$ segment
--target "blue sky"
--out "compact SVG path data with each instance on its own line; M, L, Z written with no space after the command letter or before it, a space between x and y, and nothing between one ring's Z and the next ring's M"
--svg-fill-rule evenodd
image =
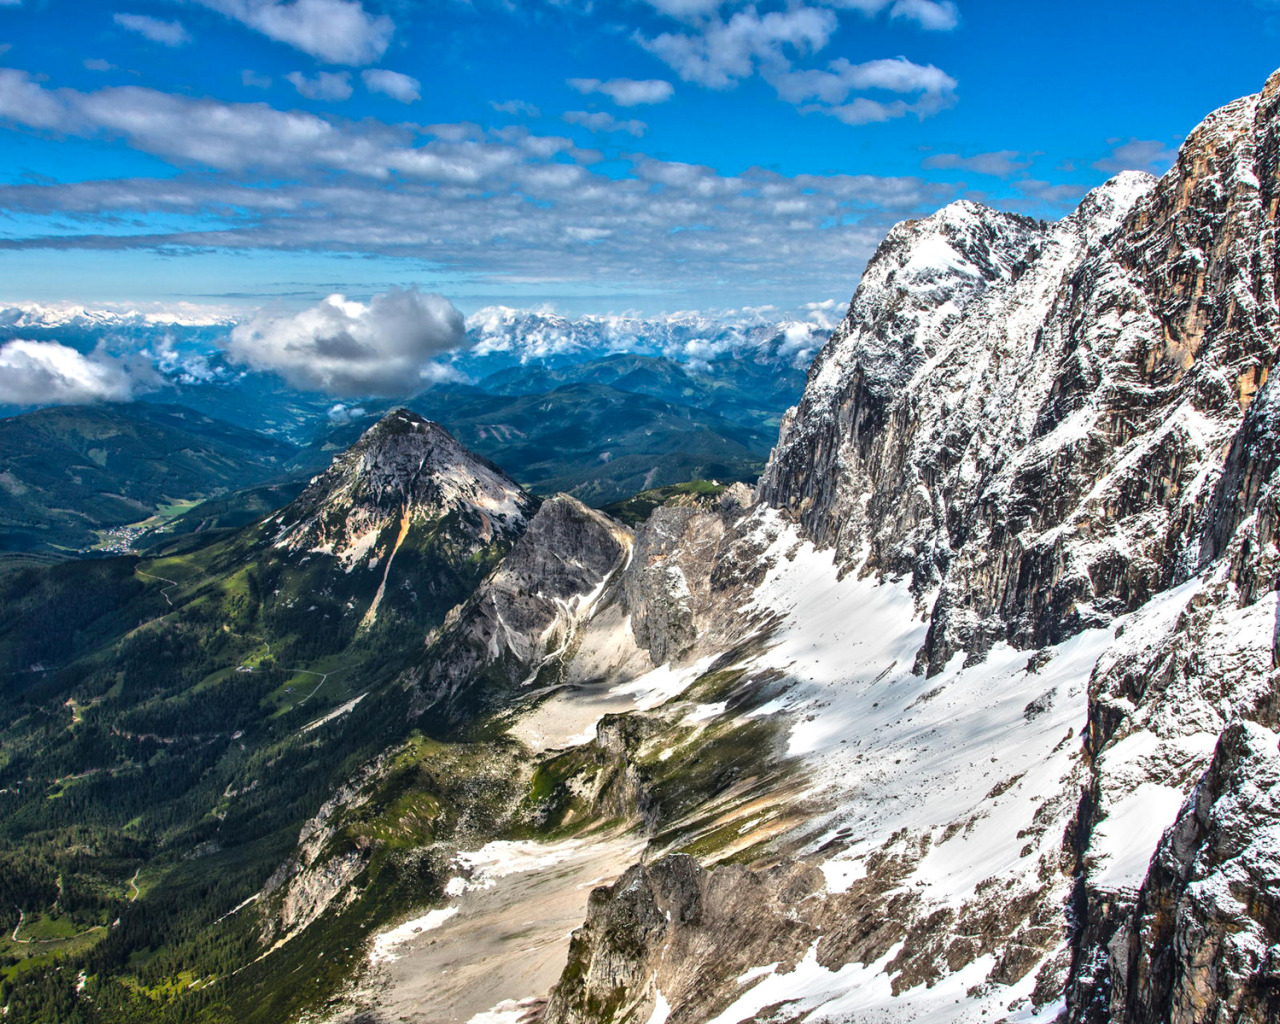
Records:
M1044 3L949 0L469 0L0 0L0 301L283 303L305 305L334 290L358 297L411 283L446 295L465 311L493 302L584 311L720 308L847 298L865 261L890 224L964 196L1043 217L1061 217L1086 190L1122 168L1164 171L1179 141L1209 110L1257 89L1280 62L1280 4L1258 0Z

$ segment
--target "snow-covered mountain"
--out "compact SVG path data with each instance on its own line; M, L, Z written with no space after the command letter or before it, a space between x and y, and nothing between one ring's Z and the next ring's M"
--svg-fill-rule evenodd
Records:
M887 1021L1200 1021L1276 1019L1280 921L1274 780L1280 767L1275 628L1280 445L1270 371L1278 337L1276 210L1280 202L1280 72L1261 91L1213 114L1188 137L1175 167L1161 180L1125 173L1090 194L1071 217L1046 225L963 202L894 229L870 264L846 317L812 367L803 401L788 419L753 507L738 494L716 506L661 508L635 532L621 573L612 559L556 597L577 610L571 641L490 646L511 680L513 651L536 651L525 670L545 681L547 651L560 661L550 685L508 705L503 722L538 757L527 812L604 852L621 821L647 844L640 862L591 897L543 1016L550 1024L739 1022L768 1019ZM402 939L406 963L462 936L512 884L489 880L476 896L466 866L493 856L495 843L459 855L426 939ZM544 995L490 948L493 1012L518 1015ZM419 680L422 715L466 686L457 679L434 697L429 664ZM403 1010L394 985L369 999ZM568 561L576 540L546 537ZM447 1019L445 1004L410 1019ZM471 678L487 687L482 653Z

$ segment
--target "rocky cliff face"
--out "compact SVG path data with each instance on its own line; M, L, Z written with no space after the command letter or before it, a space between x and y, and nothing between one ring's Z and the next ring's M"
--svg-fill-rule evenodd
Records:
M896 228L876 255L843 323L815 364L803 402L786 427L758 493L798 517L805 533L853 565L867 549L869 568L895 575L911 572L917 591L930 597L933 627L921 653L921 666L935 672L958 650L974 658L1002 638L1027 647L1053 641L1137 607L1187 573L1220 456L1271 365L1276 327L1276 105L1280 82L1273 78L1261 95L1238 101L1212 115L1190 135L1174 168L1160 181L1125 173L1089 195L1076 213L1055 225L1032 225L968 204L956 204L919 223Z
M467 602L454 609L438 634L429 639L417 687L419 710L433 708L455 722L475 719L481 709L490 709L527 695L535 689L558 684L580 641L580 633L630 561L634 539L628 530L566 494L545 501L514 548Z
M1280 875L1280 756L1277 733L1254 723L1236 721L1222 735L1210 766L1185 803L1175 824L1163 836L1135 905L1108 946L1109 1004L1092 1008L1094 1018L1134 1024L1196 1024L1213 1020L1270 1021L1280 1017L1280 901L1274 883Z

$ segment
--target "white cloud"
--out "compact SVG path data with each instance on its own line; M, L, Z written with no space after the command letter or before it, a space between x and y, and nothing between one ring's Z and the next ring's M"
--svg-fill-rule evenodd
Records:
M633 119L623 121L606 112L569 111L562 115L562 119L568 123L581 125L594 133L608 133L623 132L638 138L645 134L648 126L645 122Z
M366 88L370 91L386 95L402 103L412 103L420 99L420 82L411 76L386 69L369 69L362 72L362 78Z
M737 12L726 21L717 16L710 18L696 33L663 33L651 39L639 37L641 45L671 67L682 79L716 89L724 89L753 74L759 66L781 70L791 68L789 52L810 53L823 49L837 27L837 17L829 10L801 6L778 12L759 13L753 8Z
M914 21L923 29L933 31L951 31L959 25L959 14L956 4L947 0L895 0L889 13L892 18Z
M490 101L490 107L497 112L515 116L534 118L541 117L541 110L536 105L520 100L499 101Z
M1160 174L1169 168L1177 157L1177 150L1157 140L1140 140L1132 138L1122 143L1118 140L1108 140L1113 147L1109 155L1093 163L1092 167L1102 172L1112 174L1127 170L1139 170Z
M672 17L680 19L694 19L715 13L723 4L724 0L646 0L649 4L661 12Z
M344 101L351 97L353 90L348 73L318 72L314 78L307 78L303 73L295 71L284 76L304 98L322 101Z
M154 42L171 47L181 46L191 41L191 37L179 21L166 21L149 16L124 13L117 13L112 16L115 24L130 31L137 33Z
M56 342L17 340L0 345L0 403L16 405L83 404L101 401L123 401L133 396L134 384L124 367L107 357L89 356Z
M929 116L954 104L957 81L934 65L920 65L900 57L853 64L842 58L832 61L826 70L767 72L765 76L784 100L802 105L801 110L825 113L851 125L880 122L913 114L919 117ZM913 100L899 99L886 100L860 96L850 98L851 94L864 91L876 91L915 96Z
M669 82L662 80L640 80L617 78L604 81L591 78L576 78L568 80L568 84L582 94L600 93L608 96L618 105L628 107L638 105L662 103L670 99L675 90Z
M964 157L958 154L943 153L930 155L923 162L924 167L932 169L944 169L967 170L986 175L1005 178L1030 167L1033 162L1031 156L1016 151L1001 150Z
M210 0L193 1L236 20L274 40L296 48L328 63L360 66L376 62L385 53L395 29L394 23L386 15L371 15L357 0Z
M327 417L330 422L337 424L345 424L364 417L368 415L368 409L358 405L349 405L342 403L336 403L327 412Z
M268 89L272 84L272 77L260 74L250 69L243 69L240 75L241 82L245 87L261 89Z
M97 72L107 72L118 69L115 65L103 59L97 58L86 58L82 63L86 70Z
M1064 209L1074 208L1088 191L1088 186L1066 183L1051 183L1047 181L1027 178L1013 183L1013 187L1029 200L1038 204L1054 206Z
M408 395L431 375L430 360L465 343L465 324L461 313L443 296L395 289L372 298L368 305L333 295L315 306L298 313L262 313L233 329L227 344L229 358L257 369L278 373L294 386L339 395Z

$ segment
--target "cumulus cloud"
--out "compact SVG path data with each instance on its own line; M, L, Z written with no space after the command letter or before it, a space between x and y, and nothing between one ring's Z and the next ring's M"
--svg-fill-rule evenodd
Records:
M564 121L582 126L594 133L612 133L623 132L638 138L644 134L648 127L645 122L633 119L621 120L606 112L570 111L561 116Z
M333 424L345 424L362 418L368 415L368 409L358 405L349 405L342 403L336 403L327 412L327 417Z
M362 79L368 91L383 94L402 103L412 103L420 99L420 82L411 76L386 69L369 69L362 72Z
M263 312L233 329L226 346L229 358L257 369L278 373L293 386L342 396L410 394L431 374L430 360L460 346L465 340L464 317L444 296L394 288L365 304L334 294L312 308L296 313Z
M923 162L924 168L966 170L981 174L1005 178L1030 167L1033 161L1030 156L1017 151L1001 150L964 157L958 154L939 153L929 156Z
M951 31L959 25L959 13L956 4L947 0L895 0L890 9L890 17L914 22L924 29L932 31Z
M661 103L670 99L674 91L673 87L669 82L662 80L640 80L617 78L604 81L592 78L572 78L566 83L579 92L585 94L598 93L608 96L618 105L627 107L641 105Z
M1126 170L1139 170L1160 174L1167 170L1177 158L1177 149L1157 140L1142 140L1131 138L1124 143L1117 139L1107 140L1112 147L1108 155L1092 164L1093 168L1105 173L1114 174Z
M1047 181L1027 178L1013 183L1013 187L1026 198L1037 204L1055 206L1065 210L1074 208L1088 191L1088 186L1068 183L1052 183Z
M314 78L309 78L302 73L297 71L286 74L286 78L304 98L322 101L343 101L349 99L354 91L347 73L318 72Z
M724 0L646 0L652 7L669 16L681 19L695 18L715 13L722 5Z
M783 100L800 105L802 110L823 112L849 124L873 123L913 114L919 117L929 116L955 103L956 80L934 65L921 65L901 57L854 64L843 58L831 62L826 70L785 71L765 74ZM910 96L915 98L876 99L864 96L851 97L852 93L874 91Z
M240 77L242 85L249 88L268 89L272 84L272 77L257 73L250 69L245 69L241 71Z
M710 18L698 31L689 33L663 33L651 39L639 37L641 45L672 68L682 79L714 89L724 89L753 74L760 65L781 70L790 67L790 53L815 53L824 47L837 28L837 19L830 10L800 6L783 11L760 14L753 8L736 12L727 21L717 16Z
M116 13L113 17L115 24L129 31L137 33L154 42L170 47L181 46L191 41L191 37L179 21L167 21L148 16L125 13Z
M330 63L356 66L374 63L384 55L395 30L394 22L386 15L371 15L358 0L193 0L201 5L242 23L273 40L286 44Z
M0 403L15 405L77 404L130 399L134 390L133 380L121 364L104 356L93 355L87 356L74 349L55 342L16 339L0 345Z

